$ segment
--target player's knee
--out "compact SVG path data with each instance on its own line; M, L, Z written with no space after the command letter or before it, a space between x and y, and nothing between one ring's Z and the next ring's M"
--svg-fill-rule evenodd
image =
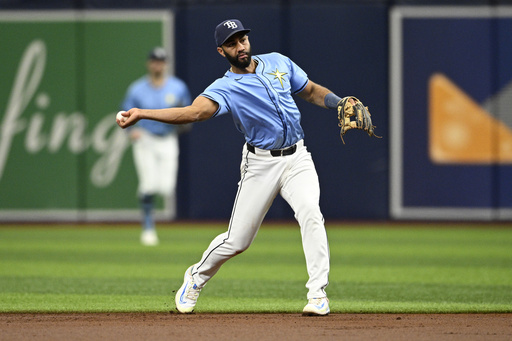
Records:
M251 244L252 243L248 241L244 241L240 240L241 241L234 242L232 243L230 248L232 251L233 256L240 254L247 250Z
M251 243L244 243L240 245L239 244L238 248L235 249L235 254L239 254L245 251L249 248L250 244Z

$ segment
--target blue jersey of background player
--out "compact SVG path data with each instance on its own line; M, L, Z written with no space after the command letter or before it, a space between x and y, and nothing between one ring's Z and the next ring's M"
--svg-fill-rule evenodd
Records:
M182 80L172 76L167 76L164 83L158 87L153 84L149 75L145 75L134 82L128 88L127 93L122 105L122 110L128 110L134 107L148 109L159 109L175 107L181 107L191 104L191 98L187 85ZM142 120L137 123L137 127L144 129L152 134L162 136L171 133L178 128L174 125L152 120Z

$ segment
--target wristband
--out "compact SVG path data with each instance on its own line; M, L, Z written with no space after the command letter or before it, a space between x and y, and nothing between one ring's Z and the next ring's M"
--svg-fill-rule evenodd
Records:
M336 109L338 105L338 104L341 100L341 98L331 92L332 93L328 93L324 98L324 104L327 108L332 109Z

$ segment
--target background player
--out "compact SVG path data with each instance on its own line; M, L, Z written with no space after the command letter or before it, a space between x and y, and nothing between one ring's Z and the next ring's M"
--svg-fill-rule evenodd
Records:
M239 19L224 20L214 29L218 53L227 59L231 66L224 76L213 83L187 107L156 110L142 110L134 107L124 114L126 121L116 121L123 129L144 118L175 124L182 124L206 120L230 112L237 128L244 135L246 142L242 149L241 176L228 230L215 238L204 253L200 261L186 270L183 284L174 298L179 312L188 313L193 311L202 288L217 272L224 262L247 249L253 241L262 222L276 195L280 194L291 206L299 223L309 279L306 285L308 302L303 311L304 315L327 315L330 311L326 291L330 266L328 240L324 225L324 219L319 206L320 191L317 173L312 159L304 143L304 135L300 122L300 113L292 96L296 94L308 101L321 107L335 109L341 99L330 91L308 79L306 73L287 57L277 53L252 56L248 35L250 30L244 28Z
M184 128L151 120L141 120L129 130L130 137L133 143L133 157L139 182L138 187L138 196L142 212L142 224L141 243L150 246L157 245L159 240L156 231L153 213L156 193L162 195L166 209L170 213L169 220L175 219L176 213L176 186L178 171L179 153L178 132ZM182 80L168 74L168 57L166 51L160 47L156 47L149 54L147 61L147 74L130 85L122 105L123 111L134 107L152 109L179 107L189 105L191 100L188 88Z

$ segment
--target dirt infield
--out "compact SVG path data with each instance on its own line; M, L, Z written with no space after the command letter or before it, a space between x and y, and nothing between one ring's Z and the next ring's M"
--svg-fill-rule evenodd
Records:
M0 314L0 340L187 340L282 340L286 341L315 339L322 340L489 340L512 340L512 314L332 314L326 317L303 317L299 314L194 314L190 315L141 313L121 313L101 314Z

